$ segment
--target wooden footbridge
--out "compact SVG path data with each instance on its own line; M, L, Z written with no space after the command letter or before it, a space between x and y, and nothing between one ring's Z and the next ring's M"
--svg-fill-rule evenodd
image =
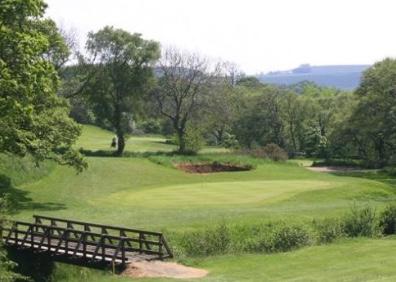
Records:
M80 221L62 219L35 215L33 223L15 221L10 228L3 228L0 233L0 238L6 245L26 249L30 249L41 252L47 252L54 255L79 258L89 261L95 262L99 261L125 265L131 261L142 260L160 260L173 257L172 252L167 243L162 233L89 223Z

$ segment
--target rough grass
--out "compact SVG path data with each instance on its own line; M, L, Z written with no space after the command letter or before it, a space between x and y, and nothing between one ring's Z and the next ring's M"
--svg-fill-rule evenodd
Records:
M71 168L50 165L42 167L39 171L21 169L9 159L0 168L0 173L8 175L16 182L11 192L22 197L25 203L14 217L19 219L30 220L32 214L39 214L91 221L100 223L165 231L172 239L172 235L197 229L212 223L224 222L250 224L270 220L281 220L288 222L310 221L315 218L334 217L344 213L354 204L369 204L380 209L388 203L396 200L395 181L383 178L348 175L334 175L309 171L295 162L277 163L244 157L238 161L254 163L255 169L251 171L200 175L186 173L176 169L171 164L175 161L185 161L186 157L164 156L119 158L107 157L88 157L89 169L79 175ZM367 275L367 280L380 279L382 274L385 279L394 277L396 270L387 265L388 261L394 263L394 240L354 240L340 244L308 248L289 253L276 255L253 255L213 257L190 262L200 267L208 268L212 273L202 281L255 281L296 279L300 281L319 280L335 280L360 281ZM96 128L85 126L83 135L76 146L91 150L108 149L113 134ZM80 281L77 272L85 273L88 281L122 281L122 278L113 278L104 273L59 264L56 281ZM172 150L173 146L158 142L161 137L133 137L128 141L127 150L150 151ZM202 154L191 159L192 162L203 159L236 160L240 158L227 154ZM360 253L350 254L350 248L359 248ZM332 268L331 261L337 266ZM378 261L373 254L378 254ZM364 265L367 270L362 271Z

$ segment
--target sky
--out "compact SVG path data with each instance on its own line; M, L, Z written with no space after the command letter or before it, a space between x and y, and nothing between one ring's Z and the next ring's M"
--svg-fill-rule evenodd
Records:
M124 29L132 33L141 33L143 38L159 41L162 46L170 46L199 53L210 58L236 63L245 73L249 74L294 68L301 64L308 63L312 65L371 64L386 57L396 57L396 1L391 0L178 0L46 0L48 7L46 14L66 29L73 29L77 34L82 48L88 31L96 31L107 25Z

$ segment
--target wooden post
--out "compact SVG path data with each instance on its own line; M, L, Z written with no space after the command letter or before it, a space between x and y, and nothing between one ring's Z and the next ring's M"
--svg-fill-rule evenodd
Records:
M33 250L34 246L34 231L35 229L33 225L31 229L31 235L30 233L31 237L30 240L31 238L31 247Z
M68 255L68 253L69 247L68 249L69 243L69 230L65 230L65 254Z
M143 241L142 243L143 238L143 234L141 233L139 233L139 253L142 253L143 251Z
M159 254L161 261L163 258L163 237L162 233L159 237Z
M48 251L50 251L51 247L51 236L52 228L48 227L47 228L47 239L48 247Z
M105 251L105 237L102 237L102 242L101 240L102 248L102 261L105 261L106 252Z
M83 234L82 232L83 239L82 237L83 249L83 255L84 259L86 258L86 254L87 250L86 241L87 236L85 235L88 234L84 232Z
M125 243L124 245L125 239L123 238L121 238L121 251L122 257L121 255L122 259L122 265L125 265L126 260L125 257Z
M18 225L16 224L14 224L13 227L15 234L15 238L14 236L15 240L15 243L17 246L18 242L18 235L17 231L18 229Z

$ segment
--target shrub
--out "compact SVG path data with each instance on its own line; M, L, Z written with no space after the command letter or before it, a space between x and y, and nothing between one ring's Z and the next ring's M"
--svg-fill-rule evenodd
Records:
M276 223L270 223L263 227L259 228L259 232L250 232L245 234L247 238L244 240L244 244L245 245L241 246L243 251L254 252L264 252L268 253L277 252L284 252L288 251L304 246L311 244L312 238L310 231L303 224L302 226L296 225L287 225L281 222Z
M202 230L184 234L181 239L181 245L187 255L192 256L205 256L209 255L222 254L226 253L229 247L231 241L230 236L229 228L224 224L220 224L213 228L209 228Z
M235 135L229 134L227 133L224 138L223 143L223 144L225 148L230 148L235 149L239 148L239 143Z
M196 128L190 127L188 127L186 131L185 138L185 146L186 152L184 153L192 154L196 154L205 145L205 141L202 134L201 130Z
M388 174L388 175L393 177L396 176L396 167L392 166L393 167L388 167L384 168L384 172Z
M313 225L317 234L317 239L318 243L330 243L337 239L342 237L345 236L343 229L343 225L339 219L323 219L325 220L315 221L314 220Z
M350 212L344 216L343 221L343 228L346 235L350 237L355 237L364 236L371 237L375 236L379 234L379 227L374 208L369 206L361 207L353 206Z
M267 144L266 146L253 149L249 150L248 153L253 156L259 158L265 158L270 159L274 161L285 161L288 159L288 155L286 151L277 145L270 143L272 144Z
M383 234L387 235L394 234L396 233L396 205L390 205L380 214L379 219L379 225Z
M138 128L142 129L146 134L157 134L161 133L161 125L159 121L158 120L150 119L145 121L144 121L138 125Z
M267 250L271 252L283 252L295 249L299 247L305 246L310 244L311 240L310 234L308 230L304 226L292 225L282 225L282 224L276 228L274 228L272 233L269 239L271 239L267 243Z

